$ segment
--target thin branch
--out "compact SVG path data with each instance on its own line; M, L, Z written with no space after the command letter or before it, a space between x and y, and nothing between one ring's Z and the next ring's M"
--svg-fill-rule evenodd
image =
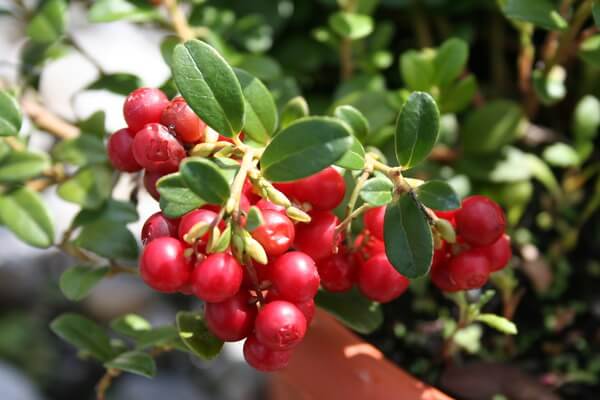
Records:
M72 139L78 137L80 133L80 129L76 126L68 122L54 114L47 109L41 104L37 100L33 99L33 95L25 95L21 100L21 106L24 113L40 128L58 138L63 139Z
M184 41L190 40L195 38L195 33L193 29L189 26L187 19L185 15L179 6L177 0L164 0L162 1L168 12L174 29L178 36Z

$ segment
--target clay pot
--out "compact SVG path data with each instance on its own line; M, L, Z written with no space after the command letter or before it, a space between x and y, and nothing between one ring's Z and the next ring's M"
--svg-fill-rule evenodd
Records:
M352 333L324 311L318 310L305 339L294 352L290 365L284 370L270 376L270 400L330 400L334 399L357 400L451 400L450 397L416 379L386 359L381 352Z

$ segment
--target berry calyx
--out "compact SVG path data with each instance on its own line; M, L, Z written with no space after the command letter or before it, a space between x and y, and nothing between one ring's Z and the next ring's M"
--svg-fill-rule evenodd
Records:
M186 153L183 147L168 131L164 126L156 123L146 125L136 133L133 143L133 154L137 162L148 171L161 173L165 174L177 171L181 160L186 157Z
M372 208L365 212L363 220L365 228L377 239L384 241L384 220L386 208L384 205L380 207Z
M115 169L125 172L134 172L139 171L142 167L134 158L132 149L134 137L130 130L125 128L117 131L109 137L107 145L107 152L109 160Z
M334 253L340 241L341 237L336 231L336 227L339 223L339 219L331 212L320 211L311 213L312 222L305 224L300 224L296 226L296 235L294 245L295 248L305 253L318 262L320 260Z
M162 237L176 237L178 227L177 222L167 218L161 212L157 212L149 217L144 224L141 233L141 242L145 245L155 239Z
M180 140L185 143L192 144L200 142L204 140L206 125L193 111L189 106L183 97L178 96L171 101L162 113L160 123L164 125Z
M279 257L272 266L269 272L269 276L275 289L283 299L293 302L303 302L314 298L319 288L320 280L314 261L307 255L301 252L289 252Z
M221 340L231 342L240 340L248 336L252 331L257 313L257 309L256 305L250 303L250 296L247 291L242 290L235 295L219 303L207 303L205 307L205 316L206 322L210 330Z
M255 326L255 330L256 338L270 350L279 351L289 350L298 345L305 335L307 326L305 317L299 309L290 302L277 300L266 304L260 310L256 319Z
M174 292L186 284L190 277L191 271L191 266L184 256L184 246L179 240L169 237L161 237L150 242L145 248L142 254L140 262L140 273L142 278L149 286L158 291L165 292Z
M352 288L355 277L355 273L353 264L347 255L339 253L330 256L320 261L317 266L321 284L326 290L333 292L344 292L349 290Z
M493 244L504 233L506 224L505 216L500 206L485 196L472 196L465 199L462 204L462 208L456 212L456 224L457 232L465 242L474 246L487 246Z
M126 123L134 135L147 124L152 123L158 123L164 110L169 103L167 96L161 90L154 88L139 88L130 93L125 100L123 108L123 112Z
M243 352L246 362L254 368L260 371L266 372L270 372L283 369L288 365L292 355L292 350L282 351L273 351L263 344L253 335L250 335L246 340L243 347Z
M405 277L396 271L383 252L374 256L359 266L357 277L357 284L362 293L369 299L382 303L390 302L405 292L409 285L409 280Z
M450 280L458 287L462 290L468 290L480 288L486 284L490 274L490 263L484 254L476 249L467 250L451 258L447 267Z
M286 252L291 246L294 240L295 234L295 230L294 225L290 219L285 215L275 211L265 209L262 213L264 223L253 231L252 235L263 247L268 256L279 256Z
M219 303L235 295L240 289L243 277L243 270L241 266L233 256L227 253L217 253L209 256L196 265L192 275L191 282L193 286L194 294L199 298L210 303Z

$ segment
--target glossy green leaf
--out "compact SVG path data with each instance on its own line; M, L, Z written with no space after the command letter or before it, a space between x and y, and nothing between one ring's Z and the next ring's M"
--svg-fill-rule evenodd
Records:
M383 313L379 304L366 299L358 290L354 289L344 293L333 293L325 291L319 291L315 299L315 303L321 308L329 312L341 322L350 328L362 334L370 334L379 328L383 322Z
M520 106L513 102L505 100L496 100L488 103L482 107L475 110L469 115L461 132L464 150L468 153L494 153L504 146L513 142L519 135L519 128L524 118L522 110Z
M375 177L367 180L360 193L361 199L372 206L382 206L392 202L392 195L394 187L393 183L388 179L384 177Z
M440 86L445 86L451 83L458 78L466 66L469 55L469 51L468 44L463 40L456 38L451 38L442 44L437 51L434 61L435 67L434 82Z
M352 170L360 170L364 168L365 164L365 151L363 146L357 138L353 136L352 140L352 144L349 150L335 164L340 167Z
M87 87L88 90L104 90L121 95L126 96L133 91L142 86L142 82L139 77L128 73L116 73L114 74L106 74L101 76Z
M139 350L157 346L171 346L180 342L180 339L178 331L176 327L171 325L165 325L139 331L134 337L136 341L136 348Z
M58 143L52 150L52 156L55 160L78 166L82 166L95 163L102 163L107 161L107 157L105 145L100 137L89 135L82 135L76 138L65 140Z
M22 115L18 104L16 100L9 92L0 89L0 137L5 136L14 136L18 134L21 128L22 122Z
M43 248L47 248L53 245L54 239L54 228L50 213L39 194L32 190L24 187L14 191L0 195L0 221L21 240L33 246Z
M563 143L555 143L545 148L542 155L545 161L554 166L563 168L572 167L579 165L580 161L579 155L575 149L567 144Z
M136 239L126 226L121 223L107 220L102 220L86 225L84 225L79 235L73 242L75 245L104 257L112 259L121 259L136 260L138 253L138 248Z
M400 70L402 78L408 89L413 90L426 91L430 90L434 83L435 75L435 53L431 51L427 51L421 52L413 50L410 50L403 53L400 58Z
M431 266L433 254L433 242L432 233L426 217L412 197L405 193L395 204L387 205L384 222L384 237L386 253L389 260L398 272L410 279L417 278L426 274Z
M250 232L252 232L259 227L264 224L264 220L262 216L261 210L256 206L252 206L249 210L246 220L246 224L245 228Z
M106 131L105 123L106 119L106 115L104 111L97 111L91 115L86 119L79 122L78 125L81 131L82 135L92 135L99 138L104 138Z
M64 340L74 346L79 350L89 354L101 361L107 361L114 357L114 352L111 347L109 337L101 327L93 321L74 313L65 313L53 320L50 325L52 331Z
M363 142L367 136L369 132L369 122L361 112L354 107L350 105L337 106L334 112L335 116L348 124L352 128L352 133L359 141Z
M537 26L549 30L562 30L567 29L568 25L564 18L559 13L553 0L508 0L503 10L504 14L509 18L514 20L532 23Z
M192 210L200 207L207 203L194 193L186 184L180 172L163 176L157 183L157 189L160 194L160 206L162 211L167 217L176 218L181 216Z
M450 185L442 181L437 181L433 180L425 183L416 188L415 191L418 199L426 206L433 209L443 211L456 209L460 207L460 200L457 194Z
M79 205L84 208L91 209L99 208L110 196L112 188L112 174L109 168L103 165L93 165L79 170L76 175L59 185L57 192L62 199Z
M444 89L440 95L439 104L441 114L456 113L466 109L472 101L477 91L478 85L475 76L471 74L463 79L454 83Z
M338 12L330 16L329 21L329 25L332 30L342 37L354 40L363 38L369 35L373 30L373 21L370 16L347 12Z
M312 175L339 160L350 148L352 144L352 137L345 124L333 118L325 117L308 117L296 121L280 132L266 148L260 161L263 174L267 179L277 182L290 181Z
M110 199L97 209L82 209L75 217L72 223L73 228L101 220L108 220L125 224L137 221L139 218L136 208L134 204L113 199Z
M293 122L301 118L309 116L309 107L304 97L300 96L297 96L288 101L282 110L281 115L281 128L284 129Z
M205 360L209 360L215 358L220 352L223 342L213 335L206 325L203 316L195 313L182 311L177 313L177 325L180 337L191 352L197 356Z
M434 100L429 94L421 92L416 92L411 94L399 115L396 125L395 142L395 146L397 159L400 165L407 169L412 167L424 160L429 154L436 142L439 132L439 111Z
M498 331L506 334L515 335L518 333L517 328L515 324L509 320L503 317L493 314L489 314L485 313L477 316L476 320L485 324L497 330Z
M207 159L199 157L191 157L184 160L180 166L180 174L188 188L189 188L207 203L220 205L226 202L230 194L230 187L225 177L214 163Z
M241 85L245 101L246 116L243 130L245 134L255 141L263 144L267 142L274 133L277 128L278 122L278 111L272 96L267 88L259 79L240 69L235 69L236 75Z
M6 183L21 182L40 175L45 170L50 167L50 162L47 156L42 153L36 153L25 151L19 152L16 151L12 152L0 162L0 183Z
M173 58L173 73L177 87L192 109L214 130L225 136L231 137L240 132L244 126L245 104L242 89L238 80L232 69L218 52L207 44L197 40L192 40L175 47Z
M140 332L148 331L152 328L151 324L144 318L139 315L131 313L117 318L111 321L110 325L113 330L123 335L131 337L136 338Z
M149 354L138 351L129 351L118 355L118 356L103 365L107 368L111 368L120 370L150 378L156 375L156 366L153 358Z
M63 272L60 278L59 285L61 290L67 299L74 301L78 301L86 297L96 284L100 282L105 277L109 271L109 267L94 268L87 266L76 266L68 269Z
M585 39L582 43L579 48L579 55L583 60L596 67L600 67L600 34L596 34Z
M66 29L67 21L67 3L63 0L47 0L41 7L31 20L27 28L27 35L35 42L44 44L51 43L62 37Z
M145 22L154 20L159 18L160 14L158 8L146 0L97 0L92 5L88 13L88 18L90 22L98 23L125 20L137 22Z

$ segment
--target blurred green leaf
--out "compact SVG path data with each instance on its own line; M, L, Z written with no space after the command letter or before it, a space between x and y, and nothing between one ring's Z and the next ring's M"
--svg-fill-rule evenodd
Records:
M478 86L477 81L474 75L470 74L465 78L454 83L442 90L439 101L440 112L443 114L456 113L462 111L468 107L477 92Z
M334 113L335 116L348 124L352 129L352 133L359 141L363 142L368 135L369 131L369 122L361 112L354 107L350 105L342 105L335 108Z
M79 235L73 242L73 244L106 258L113 259L120 259L135 260L138 255L138 248L136 239L126 226L121 223L107 220L101 220L96 222L83 226Z
M515 335L517 334L517 328L515 324L507 319L503 317L493 314L489 314L485 313L477 316L476 320L485 324L497 330L498 331L506 334Z
M281 112L281 129L285 128L298 119L309 116L309 107L305 99L301 96L297 96L288 101L283 108Z
M579 48L579 55L583 60L592 65L600 69L600 34L596 34L585 39L581 44Z
M26 187L24 187L14 191L0 195L0 221L21 240L33 246L43 248L47 248L53 245L54 239L54 228L50 213L43 200L38 193Z
M106 131L105 125L106 115L104 111L97 111L84 120L80 121L78 125L83 135L90 134L99 138L104 138Z
M366 335L371 333L378 329L383 322L383 313L379 304L366 299L358 290L354 289L344 293L333 293L321 290L317 294L315 298L315 303L321 308L329 312L341 322L345 325L359 333Z
M22 122L22 116L17 100L8 92L0 89L0 137L5 136L14 136L18 134L21 128Z
M205 158L197 157L188 157L180 164L180 173L186 185L203 200L210 204L223 205L229 197L230 193L230 187L225 177L214 163Z
M526 154L514 147L507 146L499 150L499 154L492 154L472 156L461 158L457 163L457 168L471 178L475 180L495 182L511 182L529 179L532 175L527 159Z
M600 1L596 0L594 0L594 2L592 8L593 17L595 22L596 27L600 28Z
M544 149L543 154L543 158L550 164L557 167L564 167L562 168L573 167L579 165L580 161L578 154L574 148L564 143L554 143Z
M42 3L41 7L33 17L27 27L27 34L34 42L44 44L53 42L62 37L66 29L67 21L67 3L63 0L49 0Z
M96 221L103 220L118 222L125 224L137 221L139 218L136 208L134 204L113 199L108 199L99 209L82 209L75 217L72 223L73 227L89 224Z
M114 357L114 353L110 343L110 339L104 330L96 323L82 316L72 313L65 313L53 320L50 325L52 331L64 340L74 346L79 350L89 354L101 361L107 361Z
M554 66L548 74L544 74L544 71L540 69L533 71L532 78L533 86L539 99L546 105L551 105L561 100L565 97L566 93L565 81L566 77L566 72L562 66Z
M243 129L245 134L255 141L263 144L267 142L274 134L278 124L278 111L272 96L269 91L259 79L240 69L234 69L241 86L245 100L246 116Z
M177 313L177 325L180 337L191 352L202 359L207 360L214 359L219 353L224 343L214 336L207 326L202 315L189 312L181 311Z
M575 135L576 141L586 141L593 140L597 135L600 124L600 101L595 97L591 95L586 95L578 103L576 107L572 123L572 129Z
M373 21L370 16L346 12L338 12L330 16L329 21L329 25L332 30L342 37L353 40L357 40L368 36L373 30Z
M156 366L153 358L149 354L138 351L127 351L129 352L122 353L113 359L103 364L107 368L111 368L120 370L150 378L156 375Z
M433 85L436 73L435 68L435 51L429 50L420 52L415 50L410 50L403 53L400 58L400 69L403 81L404 81L409 89L420 91L429 91Z
M64 140L60 142L53 148L51 153L53 158L58 161L79 166L84 166L90 164L107 162L106 148L103 142L99 137L91 135L82 135L76 138Z
M508 0L503 10L504 14L509 18L518 21L530 22L539 27L549 30L563 30L567 28L568 24L558 11L553 0Z
M155 20L160 18L159 9L149 1L145 0L97 0L92 5L88 13L88 17L89 21L94 23L109 22L121 20L125 20L137 22L146 22Z
M451 38L442 44L437 51L434 59L435 69L434 82L440 86L445 86L457 79L465 68L469 57L469 51L468 44L463 40L456 38Z
M109 271L108 267L95 268L88 266L76 266L68 269L63 272L60 278L59 285L61 290L67 299L74 301L79 301L86 297L96 284L100 282L105 277Z
M109 198L112 190L112 174L109 168L103 165L93 165L79 170L76 175L67 180L58 186L57 192L59 196L65 200L79 205L84 208L91 209L97 209Z
M6 183L21 182L40 175L45 170L51 166L50 161L47 155L43 153L37 153L25 151L13 151L3 158L0 164L0 183Z
M145 332L151 330L152 326L147 320L140 316L136 314L130 313L117 318L111 321L110 325L113 330L123 335L133 338L137 338L141 332Z
M125 96L129 95L133 91L143 85L139 77L128 73L116 73L114 74L105 74L101 76L94 82L87 86L87 90L104 90Z

